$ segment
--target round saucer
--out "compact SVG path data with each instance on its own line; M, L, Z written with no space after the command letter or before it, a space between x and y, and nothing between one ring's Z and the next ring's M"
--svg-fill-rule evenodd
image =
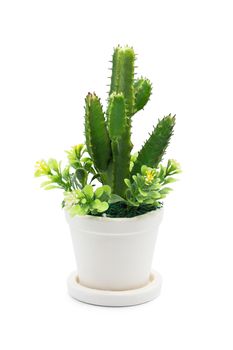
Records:
M150 277L148 284L142 287L135 289L121 291L117 291L101 290L89 288L84 286L79 283L79 279L76 272L73 272L68 279L68 291L70 296L82 302L95 305L102 306L110 306L114 307L127 306L131 306L140 304L148 302L154 299L159 296L162 282L162 278L160 274L156 271L152 271Z

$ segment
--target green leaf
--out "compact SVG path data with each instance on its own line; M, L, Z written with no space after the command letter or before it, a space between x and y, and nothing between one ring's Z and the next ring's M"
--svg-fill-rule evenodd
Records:
M110 198L110 199L109 203L113 204L114 203L121 202L125 202L125 199L119 196L120 195L112 194Z
M48 164L49 168L57 172L58 172L59 168L58 167L58 161L57 163L56 159L51 158L48 160Z
M85 195L87 198L91 200L92 199L94 195L93 186L91 185L86 185L83 189L82 191Z
M68 151L66 151L69 162L75 169L76 165L80 165L80 159L82 155L86 150L85 146L83 144L79 144L74 146Z
M99 211L97 212L101 212L99 213L104 212L109 208L109 204L106 202L101 202L101 204L97 210Z
M96 198L100 198L102 196L103 192L104 192L103 187L100 187L96 189L95 194Z
M111 187L107 185L104 185L104 186L97 188L97 190L95 192L95 197L101 200L102 201L109 201L111 194Z
M93 163L92 159L89 157L83 157L82 159L81 157L81 162L85 162L83 163L89 162Z
M152 200L156 200L160 198L161 197L160 192L154 191L153 192L151 195L151 197L154 199Z
M50 185L43 188L46 190L49 190L58 188L62 188L62 187L54 185Z
M95 199L93 203L92 204L92 208L97 210L99 212L103 212L107 210L109 206L107 202L102 202L98 199Z
M159 191L161 195L167 195L171 190L172 192L172 189L167 187L163 188L163 189Z
M154 199L150 198L146 199L143 201L143 204L152 204L150 205L154 204Z
M142 165L141 170L141 174L145 176L148 170L152 168L147 167L146 165Z
M47 181L45 181L41 183L40 187L44 187L48 185L53 183L53 181L49 180Z
M92 203L91 205L93 209L98 209L101 204L101 203L100 199L95 199Z
M164 182L164 184L167 184L172 183L177 181L177 179L170 177L171 178L166 178Z
M127 186L127 187L131 188L131 183L129 179L124 179L124 181Z
M141 196L140 194L136 196L136 199L138 203L142 204L144 200L143 196Z
M148 192L144 191L139 187L138 190L140 194L144 197L146 197L148 194Z
M110 198L111 192L111 187L107 185L103 185L102 188L105 194L107 194Z
M66 180L69 180L70 178L70 166L66 166L62 172L62 178Z
M82 168L78 168L75 173L77 177L77 178L81 184L83 188L87 183L88 174L86 170Z
M36 169L38 170L35 170L34 175L34 177L38 177L43 176L46 174L42 173L40 169Z
M169 159L168 161L167 168L167 175L172 175L177 174L181 172L181 168L179 163L173 159Z
M77 206L73 206L69 211L71 217L72 217L76 215L83 216L87 214L88 212L88 206L75 205Z

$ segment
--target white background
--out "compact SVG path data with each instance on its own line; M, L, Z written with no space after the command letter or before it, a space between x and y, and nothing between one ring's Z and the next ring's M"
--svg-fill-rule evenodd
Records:
M0 348L4 350L13 349L35 350L48 349L155 349L162 350L233 349L233 298L232 160L232 102L233 72L232 35L233 29L231 1L148 1L92 1L31 1L3 1L0 6L0 116L1 187L0 196L1 214L0 251ZM62 193L42 191L33 175L34 162L38 159L51 157L64 158L63 150L83 141L83 109L85 93L95 90L105 104L112 47L118 43L133 45L138 55L138 74L149 77L154 84L154 94L144 112L134 118L133 141L137 151L158 118L171 112L177 114L177 126L167 156L175 158L182 164L183 174L165 204L166 212L157 243L154 265L164 278L162 296L153 302L133 308L116 309L95 307L75 302L67 296L66 279L75 266L69 231L60 207Z

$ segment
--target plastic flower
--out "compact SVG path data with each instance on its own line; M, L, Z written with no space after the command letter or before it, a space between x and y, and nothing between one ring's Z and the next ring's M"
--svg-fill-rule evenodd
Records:
M109 207L109 202L111 195L111 188L107 185L97 188L94 193L93 185L86 185L82 190L78 189L71 192L65 192L64 197L64 206L71 216L80 215L85 215L90 213L92 214L96 214L105 212Z
M144 164L141 168L141 173L132 176L132 180L125 179L125 184L127 185L126 196L127 201L133 206L148 205L152 205L157 207L161 205L160 200L166 197L166 196L172 189L164 186L177 180L171 176L178 173L181 171L178 163L173 160L169 160L166 167L160 164L158 169L148 167Z
M146 170L145 180L146 184L151 184L154 179L155 175L155 173L156 173L154 169L150 169L150 168Z
M76 205L79 201L78 195L79 191L80 190L75 190L71 192L65 192L64 195L65 199L64 197L65 209L67 209L68 210L72 208L72 206Z
M68 151L66 151L69 162L72 165L78 165L80 164L80 160L85 151L85 146L83 144L79 144L74 146Z
M35 165L35 171L34 175L37 177L45 175L47 175L51 174L51 172L50 168L47 163L43 160L39 160L41 161L37 161Z

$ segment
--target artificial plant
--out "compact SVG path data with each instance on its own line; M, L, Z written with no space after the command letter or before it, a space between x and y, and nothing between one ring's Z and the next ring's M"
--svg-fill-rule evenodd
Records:
M63 205L73 215L83 215L87 214L96 215L105 212L106 214L114 212L113 216L117 216L117 211L113 212L114 206L124 205L126 217L136 207L141 208L143 212L158 208L161 204L160 200L171 190L165 185L176 180L171 176L180 172L179 164L170 159L166 167L160 164L173 133L176 118L170 114L159 121L137 155L132 154L133 145L131 139L131 129L133 118L138 111L144 108L150 98L152 91L152 84L148 79L144 78L135 79L135 61L136 57L133 48L117 46L114 50L112 58L112 72L106 112L104 112L100 99L95 93L88 93L85 99L85 145L77 145L67 152L69 164L62 170L60 165L53 158L47 162L43 161L37 162L36 176L47 175L48 180L41 185L46 189L61 188L65 190ZM103 185L94 192L93 188L98 180ZM135 215L139 215L141 210L137 211Z

